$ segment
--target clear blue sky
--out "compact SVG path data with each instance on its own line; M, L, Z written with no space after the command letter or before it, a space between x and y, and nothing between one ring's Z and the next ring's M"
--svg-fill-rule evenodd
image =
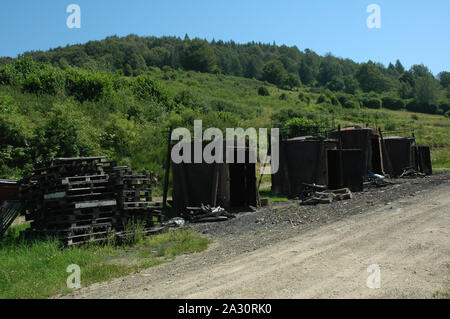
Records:
M64 0L1 0L0 11L0 56L15 56L29 50L46 50L54 47L102 39L111 35L123 36L132 33L143 36L152 35L173 35L183 37L187 33L192 38L197 37L211 39L233 40L240 43L251 41L296 45L302 50L309 48L322 55L328 52L340 57L349 58L359 62L371 60L386 64L399 58L407 69L413 64L424 63L435 73L445 70L450 72L450 0L444 0L251 0ZM66 7L72 3L78 4L82 11L82 29L69 29L66 25ZM366 25L367 14L366 9L369 4L378 4L381 8L382 29L369 29Z

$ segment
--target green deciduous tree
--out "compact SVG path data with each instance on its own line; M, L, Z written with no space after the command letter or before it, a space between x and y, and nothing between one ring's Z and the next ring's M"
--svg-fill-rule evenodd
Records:
M217 59L214 51L207 42L199 39L193 39L190 43L186 45L182 61L183 65L186 69L191 70L202 72L212 72L216 68L217 64Z
M372 91L380 93L380 92L387 91L390 87L389 81L375 65L371 62L362 64L356 74L356 77L360 85L361 89L365 92L370 92Z
M441 96L441 88L438 81L430 74L426 74L425 76L418 77L415 82L415 91L414 95L417 102L421 104L426 104L428 105L433 104L433 105L437 104Z
M276 60L272 60L272 61L267 62L264 66L262 70L261 79L270 83L277 85L281 85L286 75L286 72L283 65L280 61Z
M283 80L283 86L289 89L294 89L292 88L300 87L301 83L300 77L295 73L288 73Z
M447 72L443 71L438 74L438 78L440 82L441 85L445 88L449 87L450 85L450 72Z

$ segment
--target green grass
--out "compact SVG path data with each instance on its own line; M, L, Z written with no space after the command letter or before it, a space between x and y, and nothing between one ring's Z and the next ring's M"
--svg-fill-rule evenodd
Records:
M260 194L260 198L267 198L272 202L276 203L277 202L287 202L288 200L288 198L286 197L272 194L270 189L260 189L259 194Z
M81 269L81 283L83 287L91 284L126 275L170 260L176 255L201 251L207 248L209 240L198 235L188 230L176 230L161 234L139 239L133 246L128 245L122 246L112 244L102 245L88 245L77 247L63 247L58 241L50 239L42 241L26 242L17 238L18 231L23 230L26 226L21 225L10 228L4 239L0 241L0 298L43 298L70 292L66 285L67 276L71 275L65 271L70 264L78 264Z
M450 288L448 289L446 289L448 290L443 292L441 291L437 291L433 294L433 298L444 299L450 299Z
M450 148L443 148L439 149L435 149L431 154L432 167L435 168L443 168L450 169Z

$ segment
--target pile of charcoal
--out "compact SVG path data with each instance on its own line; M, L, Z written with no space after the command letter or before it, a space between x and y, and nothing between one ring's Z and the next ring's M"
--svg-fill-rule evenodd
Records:
M33 174L23 179L20 183L20 197L25 206L27 212L26 219L31 221L31 228L26 231L26 237L56 237L68 245L72 245L95 241L103 241L118 235L124 235L130 222L142 221L146 230L150 231L156 228L162 221L162 217L158 207L150 206L151 202L152 182L150 174L146 172L140 174L131 170L127 167L119 167L116 162L107 162L104 157L87 157L85 158L60 158L36 164Z
M213 208L208 205L201 204L200 207L187 207L188 212L185 218L193 223L204 222L208 222L225 221L235 217L235 215L228 212L223 208L217 207Z

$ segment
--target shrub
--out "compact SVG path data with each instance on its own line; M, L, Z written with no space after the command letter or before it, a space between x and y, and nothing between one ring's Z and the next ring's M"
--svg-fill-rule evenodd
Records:
M302 136L309 135L314 135L320 133L321 126L319 122L303 117L295 117L286 122L285 126L285 130L290 137Z
M137 77L132 85L132 89L133 93L137 98L142 99L147 99L154 100L159 103L170 104L170 100L169 95L165 87L164 87L158 82L147 75L142 75Z
M402 99L398 98L390 97L383 97L382 100L382 104L383 108L385 108L395 110L399 110L405 108L405 103Z
M270 96L269 90L266 87L262 86L258 88L258 95L263 96Z
M425 113L432 114L436 114L438 110L438 108L436 105L430 104L419 103L416 99L414 99L407 103L406 108L408 111Z
M311 97L303 92L300 92L298 96L299 100L306 103L308 105L309 105L311 101Z
M37 94L47 94L54 95L60 90L64 90L64 78L61 72L54 68L50 67L45 67L45 68L38 70L28 74L23 81L22 86L22 90L25 92Z
M448 111L446 111L444 115L445 117L450 118L450 110Z
M10 85L11 83L11 75L7 67L6 66L1 68L0 69L0 85Z
M339 93L335 95L337 96L336 97L341 105L344 105L346 101L351 99L351 96L346 94Z
M336 78L329 82L328 82L326 86L329 90L334 91L339 91L344 90L345 86L345 85L342 79L338 78Z
M393 131L397 129L397 124L394 122L390 122L386 123L385 127L385 131Z
M114 91L113 87L113 83L110 77L105 74L96 73L92 73L74 69L72 69L66 72L66 84L65 86L67 94L75 97L78 101L82 102L87 101L97 101L103 97L111 95Z
M346 99L342 105L344 108L353 109L359 109L360 107L360 103L358 101L354 100L352 100L348 99L347 101Z
M318 103L316 104L320 104L325 102L330 103L330 101L326 95L322 94L318 97L318 98L316 102Z
M448 111L450 110L450 100L442 100L439 105L439 110L440 108L443 114L444 114Z
M42 125L38 127L32 141L32 153L36 161L45 160L56 157L66 157L89 156L91 153L95 143L87 134L92 128L86 126L86 118L83 117L82 114L73 110L73 105L54 105L46 115L46 120Z
M333 96L329 99L331 100L331 104L335 106L336 106L340 105L340 103L337 97L335 96Z
M363 99L362 103L363 107L374 109L380 109L382 103L380 99L374 98L366 98L368 99Z
M286 75L282 81L282 86L287 89L291 90L296 87L300 87L301 86L301 82L299 77L298 74L290 73Z
M192 91L187 89L184 89L175 95L174 100L177 104L181 104L184 106L188 107L193 108L199 104L198 102L198 98Z
M288 98L287 94L286 93L282 93L279 97L280 100L287 100Z

